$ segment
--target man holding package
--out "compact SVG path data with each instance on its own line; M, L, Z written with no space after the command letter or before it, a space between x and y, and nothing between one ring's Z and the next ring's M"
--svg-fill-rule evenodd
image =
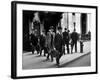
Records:
M54 42L55 50L59 51L58 52L58 53L56 57L56 63L59 68L60 60L61 56L63 55L63 50L62 52L64 44L63 38L62 29L61 27L58 27L58 32L55 36Z

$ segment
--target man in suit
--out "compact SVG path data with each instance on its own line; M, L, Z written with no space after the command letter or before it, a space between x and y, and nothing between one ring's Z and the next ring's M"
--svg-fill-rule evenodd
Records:
M69 42L70 38L69 37L69 33L66 27L65 30L63 33L63 34L64 46L65 44L67 48L67 52L69 55ZM65 50L64 53L65 55Z
M38 38L35 30L33 28L31 35L30 36L32 49L32 54L34 54L34 51L37 50L38 40Z
M46 43L48 50L47 60L49 60L49 58L50 54L54 47L54 41L55 33L53 31L53 26L51 26L48 33L47 32ZM53 57L51 55L51 61L53 61Z
M43 30L41 35L40 36L40 57L42 53L42 50L44 50L44 56L47 56L45 55L46 49L46 39L45 30Z
M71 35L71 40L72 40L71 44L72 42L71 49L71 53L73 53L73 48L75 44L75 52L77 52L77 44L78 38L79 40L78 33L77 34L76 30L75 28Z
M60 53L56 56L56 63L59 68L60 61L59 63L59 61L61 57L63 54L62 50L64 45L63 39L62 28L60 27L58 27L58 32L55 36L54 42L55 50L56 50Z

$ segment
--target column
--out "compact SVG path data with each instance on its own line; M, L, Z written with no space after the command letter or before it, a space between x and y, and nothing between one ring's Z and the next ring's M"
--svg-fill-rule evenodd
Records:
M70 33L73 32L74 28L73 23L72 13L69 13L69 27Z
M80 18L81 14L79 13L74 14L76 15L76 21L75 19L76 27L76 32L80 34L81 34L81 33L80 29L81 31L80 21L81 23Z
M68 18L67 20L68 16L68 13L63 13L62 15L61 24L62 30L63 32L65 27L66 29L68 26Z
M87 32L86 32L87 34L90 30L91 26L91 14L89 12L87 15Z

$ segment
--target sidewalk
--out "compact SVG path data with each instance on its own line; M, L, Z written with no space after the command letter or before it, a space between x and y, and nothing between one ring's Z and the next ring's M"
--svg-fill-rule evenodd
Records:
M42 56L38 56L37 54L33 54L30 52L27 53L23 54L23 58L22 62L23 60L22 64L23 62L22 66L23 64L23 69L34 69L49 68L53 68L57 67L56 64L55 58L53 62L49 61L46 61L46 57ZM62 66L67 63L69 63L79 58L81 58L81 57L91 53L90 46L91 48L91 43L92 42L88 41L83 43L84 45L83 53L80 53L80 46L79 41L77 45L78 49L78 52L76 53L63 55L60 60L60 65Z

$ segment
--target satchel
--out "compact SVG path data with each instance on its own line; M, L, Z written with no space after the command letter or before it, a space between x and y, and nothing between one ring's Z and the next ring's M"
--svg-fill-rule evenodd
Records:
M52 57L57 57L60 53L56 50L53 49L50 54Z

